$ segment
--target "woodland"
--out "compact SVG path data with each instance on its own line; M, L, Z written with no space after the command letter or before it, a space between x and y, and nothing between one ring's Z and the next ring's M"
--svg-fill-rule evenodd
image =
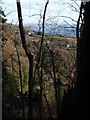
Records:
M0 6L0 28L2 32L2 49L0 55L1 58L1 53L2 50L2 55L1 61L2 59L2 120L38 120L67 120L81 120L82 118L86 120L89 119L89 91L90 87L89 83L90 75L90 55L89 57L90 51L90 2L81 2L79 14L76 27L76 37L64 36L63 35L46 33L44 28L45 24L45 20L47 9L50 0L47 1L44 7L43 16L42 27L42 31L36 32L30 29L24 27L23 22L22 11L20 1L16 1L18 19L19 25L14 25L7 22L6 16L4 12ZM1 42L0 45L1 48Z

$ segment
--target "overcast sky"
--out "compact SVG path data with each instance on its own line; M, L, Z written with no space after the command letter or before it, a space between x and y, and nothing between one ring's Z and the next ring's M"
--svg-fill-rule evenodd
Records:
M64 23L64 20L71 23L73 22L68 18L66 19L67 18L57 17L58 16L68 16L76 20L78 19L78 15L79 13L75 11L75 9L70 6L72 5L79 10L78 4L79 5L80 5L80 1L77 1L77 4L74 2L70 0L48 0L50 1L48 7L46 17L46 22L51 22ZM38 20L39 22L40 16L41 15L36 15L32 17L29 17L35 14L41 14L39 13L43 14L44 7L46 0L19 0L21 1L22 9L23 16L23 20L25 24L37 23ZM18 21L16 5L16 0L2 0L4 1L3 8L4 9L7 16L8 22L11 22L16 23ZM54 18L52 19L50 21L50 18Z

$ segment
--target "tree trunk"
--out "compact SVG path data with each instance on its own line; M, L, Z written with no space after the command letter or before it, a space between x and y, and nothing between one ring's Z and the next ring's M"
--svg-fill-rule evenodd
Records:
M28 119L32 120L33 118L33 99L32 101L33 94L32 96L33 92L33 56L30 51L28 47L25 39L25 35L23 27L22 14L21 9L20 0L17 0L17 10L18 14L19 26L20 32L22 43L22 45L24 49L26 54L29 61L29 74L28 87L28 91L29 97L28 95L29 99L29 104L28 107L29 105L28 115Z
M85 3L84 1L82 8L83 6L83 12L84 10L83 17L83 23L81 24L80 33L80 38L78 38L79 40L77 44L77 67L76 65L77 69L77 76L76 85L74 89L73 90L71 89L66 96L63 101L63 104L61 116L61 120L67 120L65 119L74 120L81 120L83 118L85 120L89 119L89 95L90 87L89 83L90 79L90 66L89 68L90 62L90 55L89 57L90 51L90 2Z
M76 104L77 102L76 107L76 112L74 118L75 116L78 120L79 119L83 118L88 119L89 113L88 109L89 110L88 102L89 104L89 93L90 87L89 89L90 85L89 87L90 73L90 66L89 68L90 62L90 55L89 57L90 51L90 2L86 2L88 3L84 3L83 7L84 11L84 15L83 13L84 19L82 20L84 20L81 26L80 36L80 40L79 53L77 57L77 68L78 66L77 71L77 80L76 85L77 83L76 90L76 96L77 94L76 99L77 99Z

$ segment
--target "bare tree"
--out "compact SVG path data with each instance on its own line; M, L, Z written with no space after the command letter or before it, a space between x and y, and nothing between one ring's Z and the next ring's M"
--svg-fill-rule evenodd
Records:
M36 70L38 68L39 65L39 63L41 64L40 66L41 66L41 69L40 69L40 105L39 106L40 108L39 108L39 111L40 111L40 119L42 119L42 92L43 92L42 82L43 83L43 61L45 60L43 59L43 42L44 42L44 29L46 28L44 26L45 25L45 16L46 16L46 10L47 10L47 6L49 2L49 0L47 0L46 4L45 4L44 13L43 13L43 23L42 23L42 38L41 38L41 45L40 44L39 55L38 55L38 61L37 61ZM40 62L41 62L41 63Z
M59 119L60 113L60 101L61 103L60 98L60 82L61 81L57 80L56 73L55 63L55 59L53 50L52 50L49 48L48 48L52 59L51 60L52 67L53 71L53 82L55 91L56 105L57 119Z
M24 30L23 25L22 16L21 7L20 0L15 1L17 2L17 10L18 14L19 26L20 32L22 43L22 45L28 58L29 62L29 74L28 87L29 101L29 108L28 115L28 119L32 119L31 120L33 119L33 102L32 104L33 100L32 102L33 87L33 56L30 51L28 47L27 48L27 43L26 43Z
M16 50L18 61L19 71L20 83L21 95L22 106L23 116L23 120L25 120L25 108L24 99L23 92L23 88L22 81L23 83L22 76L21 63L20 57L17 46L15 42L16 38L16 34L15 36L14 45Z

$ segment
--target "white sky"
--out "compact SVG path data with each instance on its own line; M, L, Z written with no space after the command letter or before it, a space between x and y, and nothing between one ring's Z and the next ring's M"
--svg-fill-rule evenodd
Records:
M52 18L56 16L68 16L76 20L78 19L78 14L80 13L73 11L76 10L69 5L69 4L73 5L79 10L78 6L75 4L76 3L70 0L49 0L50 2L49 1L46 17L46 23L47 21L48 23L47 18L50 22L49 18ZM22 7L23 19L25 24L36 23L39 21L40 15L38 15L31 17L30 16L34 14L41 14L39 13L43 14L44 7L46 0L20 0L21 2ZM15 23L18 21L16 4L16 0L3 0L4 4L3 5L3 9L5 9L5 12L7 16L8 22L12 22L12 20L14 24ZM63 19L70 23L72 23L72 21L71 20L67 18L68 19L60 17L55 17L57 18L51 19L51 23L52 22L62 23L63 21ZM79 1L75 1L80 5L81 2Z

